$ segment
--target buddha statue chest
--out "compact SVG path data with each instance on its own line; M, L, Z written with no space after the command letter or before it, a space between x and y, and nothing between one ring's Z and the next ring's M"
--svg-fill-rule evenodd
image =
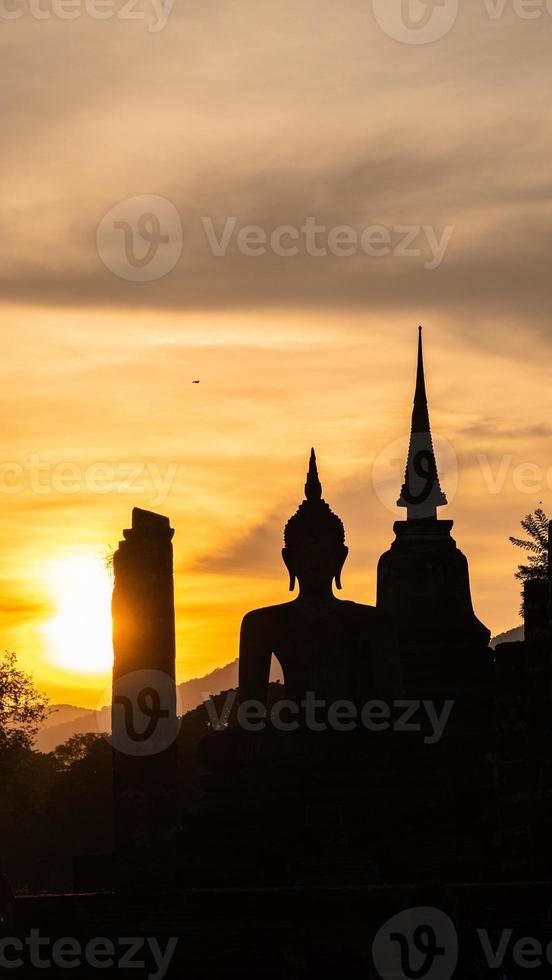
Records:
M354 602L336 602L312 613L295 602L287 606L286 614L277 618L271 651L280 664L284 675L286 698L300 705L309 694L329 705L338 700L346 700L357 703L371 693L374 697L375 681L372 645L366 630L362 628L364 619Z

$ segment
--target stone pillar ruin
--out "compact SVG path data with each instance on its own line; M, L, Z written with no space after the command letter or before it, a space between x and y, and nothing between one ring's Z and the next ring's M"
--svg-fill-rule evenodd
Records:
M116 863L119 881L146 880L162 876L172 863L170 857L179 826L177 795L177 723L175 669L175 625L172 540L174 532L167 518L135 507L132 514L132 528L125 531L114 557L114 587L112 604L114 657L112 722L113 742L113 785Z

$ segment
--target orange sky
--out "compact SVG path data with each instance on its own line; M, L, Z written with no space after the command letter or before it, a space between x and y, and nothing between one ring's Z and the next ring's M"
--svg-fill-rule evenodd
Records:
M549 62L552 16L521 20L507 3L501 16L490 17L485 2L463 5L454 26L440 40L415 46L391 39L378 24L369 0L331 4L325 0L180 3L160 30L149 31L151 8L143 1L144 19L36 19L30 12L4 23L0 39L3 113L0 281L2 451L0 520L4 555L0 612L3 648L15 650L53 700L95 705L109 674L60 666L47 625L60 613L60 580L67 596L75 561L115 546L135 504L169 514L174 527L179 678L197 676L236 657L240 616L250 607L287 598L287 580L279 554L283 525L301 499L308 452L315 445L326 499L345 522L350 550L343 596L373 602L377 557L391 542L396 499L414 386L416 326L424 322L430 403L442 478L458 543L469 558L475 611L495 633L518 623L517 556L508 541L523 515L552 496L550 345L550 189ZM431 269L427 240L420 255L306 254L303 241L295 256L243 254L232 237L225 257L211 254L205 221L220 235L228 218L270 234L282 224L298 230L311 215L325 230L381 226L395 247L400 227L424 226L451 238L441 263ZM152 282L121 278L120 233L106 243L96 229L115 206L131 221L125 200L144 195L169 201L182 224L182 250L172 242L174 266Z

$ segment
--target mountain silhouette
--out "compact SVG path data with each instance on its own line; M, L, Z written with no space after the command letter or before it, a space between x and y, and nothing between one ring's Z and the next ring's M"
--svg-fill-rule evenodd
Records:
M111 710L109 706L104 707L97 714L94 710L68 704L54 705L49 716L42 724L34 743L36 751L49 753L75 735L103 732L109 732L111 723ZM206 694L215 696L221 693L238 687L238 658L233 661L201 677L192 679L178 686L180 713L185 714L199 706ZM490 646L494 649L498 643L517 642L524 639L524 626L520 625L497 635L491 639ZM271 674L271 681L282 680L282 672L274 659Z
M46 753L52 751L75 735L110 731L111 723L111 707L106 705L99 711L67 704L54 705L48 718L43 722L33 744L37 751ZM230 663L209 673L202 677L191 679L178 685L178 695L179 713L185 714L199 706L206 695L217 695L224 691L235 689L238 685L238 658ZM282 674L278 664L275 660L271 675L271 681L282 680Z
M490 642L491 649L494 649L497 644L519 642L524 640L525 634L524 625L520 625L500 634L492 638Z

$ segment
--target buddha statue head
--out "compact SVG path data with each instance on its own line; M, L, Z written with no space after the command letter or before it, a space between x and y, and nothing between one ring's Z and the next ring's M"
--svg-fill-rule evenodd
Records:
M334 579L337 588L341 590L341 572L349 550L345 544L345 530L340 518L332 512L329 506L322 497L322 489L318 475L314 448L311 455L305 490L305 499L285 527L282 555L290 576L290 591L294 591L297 579L301 588L307 591L324 593L331 589Z

